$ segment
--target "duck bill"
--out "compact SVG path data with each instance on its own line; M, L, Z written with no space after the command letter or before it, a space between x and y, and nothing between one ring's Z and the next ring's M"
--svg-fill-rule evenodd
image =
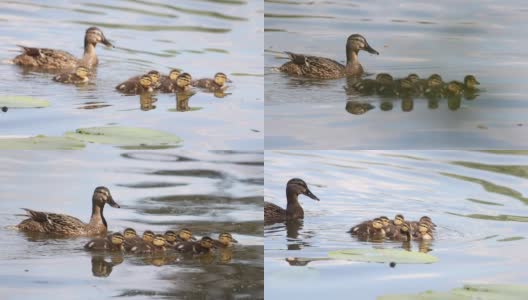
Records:
M367 43L366 42L365 47L363 50L369 52L369 53L379 55L379 52L374 49Z
M190 238L192 241L197 241L196 236L195 238L194 236Z
M120 205L116 203L112 197L110 196L108 200L107 199L107 203L111 206L115 208L120 208Z
M232 242L234 243L238 243L238 241L236 239L232 238Z
M103 34L102 37L101 44L102 42L105 46L115 48L115 47Z
M309 190L307 189L305 193L304 194L314 200L319 201L321 200L316 196Z

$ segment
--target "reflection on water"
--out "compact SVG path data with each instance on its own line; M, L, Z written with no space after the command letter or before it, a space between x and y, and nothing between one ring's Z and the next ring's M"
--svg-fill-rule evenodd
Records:
M0 281L7 284L0 287L0 294L25 298L55 299L58 292L70 298L126 296L188 298L240 298L263 299L263 218L262 214L263 156L262 152L161 150L151 151L132 151L94 144L83 151L51 152L4 152L0 159L2 184L0 199L19 199L1 202L0 234L4 237L0 243ZM122 208L106 216L110 232L118 232L130 226L140 232L147 230L157 232L186 227L198 236L211 236L215 238L222 232L231 232L239 242L232 248L215 250L210 256L190 257L168 251L164 254L141 255L106 252L89 252L82 248L90 238L64 238L21 233L12 228L22 220L20 207L63 213L84 219L91 208L83 195L95 185L107 185ZM50 289L41 289L44 281ZM102 287L95 292L93 286Z
M265 291L267 296L278 299L297 297L316 299L330 296L344 298L352 293L360 299L373 299L382 294L399 294L424 290L446 290L463 282L522 283L528 274L524 261L528 258L524 249L528 246L525 234L528 212L525 199L528 158L523 151L466 151L265 151L265 199L278 205L284 205L284 184L290 178L302 175L308 185L316 185L321 202L314 205L311 200L301 199L305 214L304 220L265 226ZM346 232L352 226L374 216L403 214L407 220L416 220L425 215L429 215L437 226L432 241L416 241L406 242L387 240L381 242L361 241ZM425 265L397 264L393 269L389 264L359 263L328 259L328 252L343 249L369 249L374 248L394 248L417 252L427 252L440 259L437 263ZM351 281L350 274L362 274Z
M521 51L526 42L526 28L517 31L517 21L526 17L518 8L524 5L518 0L503 1L500 5L461 5L451 0L437 3L419 4L412 1L351 3L346 0L330 1L265 1L265 48L266 146L272 149L368 149L509 148L518 149L528 145L527 141L516 138L528 134L524 119L528 106L525 100L522 80L528 73L527 55ZM338 62L344 64L343 39L354 33L363 34L379 53L379 57L360 52L359 59L366 73L359 81L373 82L378 73L390 74L396 82L414 73L425 81L433 74L439 74L447 87L455 80L460 81L468 74L476 75L484 91L448 94L424 93L391 96L390 89L377 91L368 85L360 94L351 86L358 78L343 78L335 80L321 80L298 78L279 72L278 67L284 63L284 51L309 54L322 57L341 58ZM497 42L490 45L490 36ZM350 114L361 115L352 119Z

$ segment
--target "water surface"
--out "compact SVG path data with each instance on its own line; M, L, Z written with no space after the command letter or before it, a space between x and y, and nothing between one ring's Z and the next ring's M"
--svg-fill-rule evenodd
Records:
M265 200L285 207L285 184L290 178L297 177L304 179L313 193L320 198L320 203L300 195L305 214L304 222L268 225L264 227L265 244L265 296L275 299L301 298L306 299L339 298L375 299L379 295L419 293L428 290L446 291L466 283L528 284L527 260L528 200L528 158L525 152L429 151L265 151ZM392 269L389 264L336 261L315 261L299 266L292 266L285 260L292 257L325 258L328 252L341 249L408 248L403 243L387 241L380 243L362 242L350 236L346 231L359 222L383 215L392 217L401 212L409 220L416 220L425 215L430 216L437 225L436 239L429 245L413 241L410 246L412 251L426 251L439 258L439 262L432 264L398 264Z
M527 29L517 25L526 21L528 10L523 1L482 1L477 4L447 1L418 4L411 1L385 1L378 3L353 2L345 0L329 1L279 1L265 0L265 54L266 148L315 149L425 149L482 148L487 149L522 148L528 146L526 139L517 138L528 134L526 119L528 108L522 81L528 76L528 57L525 50ZM424 79L434 73L440 74L445 81L462 80L466 74L474 74L480 82L482 90L476 99L453 103L445 99L432 104L424 98L410 99L383 99L378 96L358 96L345 91L354 80L309 80L287 76L278 72L276 68L286 62L283 51L287 51L329 57L344 63L346 38L355 32L365 36L371 46L379 52L379 57L361 51L359 57L368 78L374 78L376 73L385 72L398 79L414 72ZM350 113L350 102L368 103L374 108L362 114Z

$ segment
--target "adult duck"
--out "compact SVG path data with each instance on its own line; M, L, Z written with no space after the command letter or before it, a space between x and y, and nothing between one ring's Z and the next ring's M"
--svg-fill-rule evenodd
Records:
M86 30L84 42L84 54L82 58L78 59L71 54L65 51L54 49L29 47L18 45L22 49L23 53L15 57L13 61L15 64L27 67L33 67L51 71L67 69L73 69L81 65L91 69L98 64L98 59L95 50L97 43L101 43L109 47L114 47L106 38L101 30L96 27L91 27Z
M358 51L363 50L373 54L379 55L379 52L372 48L361 34L353 34L348 37L346 45L346 66L334 60L328 58L298 54L290 52L285 52L289 57L290 61L282 65L279 70L290 75L294 75L312 78L327 79L335 79L347 76L359 76L363 74L364 70L358 59Z
M35 232L55 234L71 236L87 236L102 235L106 234L108 226L106 221L103 215L103 211L105 204L118 208L120 207L113 199L108 188L101 186L95 189L92 199L92 213L89 223L85 223L78 219L69 215L36 211L29 209L24 209L30 217L17 225L19 230L27 232Z

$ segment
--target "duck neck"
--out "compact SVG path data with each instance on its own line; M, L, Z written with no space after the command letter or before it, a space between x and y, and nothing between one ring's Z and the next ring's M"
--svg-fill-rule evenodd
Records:
M92 206L92 214L88 226L95 229L97 231L102 231L106 232L107 228L107 223L103 215L103 207L99 206L94 202Z
M95 50L96 45L97 44L91 43L85 40L84 49L84 54L82 59L81 60L81 64L89 68L93 66L97 65L98 62Z
M347 62L345 68L346 73L349 74L359 74L363 72L363 70L358 58L358 52L353 49L352 48L347 46L346 52L347 58Z
M288 217L293 218L304 218L304 212L299 202L298 201L298 194L297 192L287 188L286 192L287 200L287 207L286 212Z

